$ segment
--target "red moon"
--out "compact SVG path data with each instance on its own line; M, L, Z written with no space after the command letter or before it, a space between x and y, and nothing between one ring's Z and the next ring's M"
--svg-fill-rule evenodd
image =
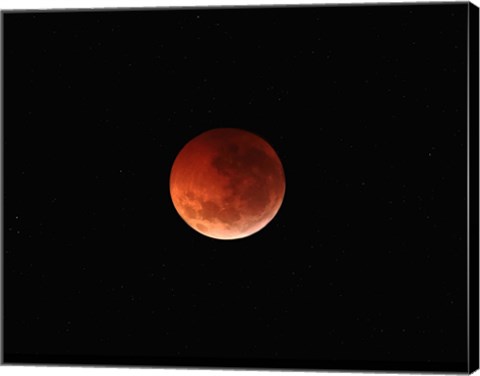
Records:
M285 190L285 175L280 159L272 147L262 138L245 130L230 128L219 128L204 132L187 143L177 156L172 167L170 178L170 192L173 203L181 218L191 227L203 235L217 239L237 239L249 236L264 228L276 215L283 201Z

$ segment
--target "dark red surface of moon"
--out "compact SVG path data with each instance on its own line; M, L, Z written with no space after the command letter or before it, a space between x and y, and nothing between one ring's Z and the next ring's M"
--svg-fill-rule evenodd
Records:
M231 128L218 128L200 134L185 145L176 158L172 167L170 178L170 192L173 203L177 211L186 223L201 234L218 239L233 239L244 238L257 232L266 226L276 215L283 201L285 190L285 175L280 159L272 147L260 137L244 130Z

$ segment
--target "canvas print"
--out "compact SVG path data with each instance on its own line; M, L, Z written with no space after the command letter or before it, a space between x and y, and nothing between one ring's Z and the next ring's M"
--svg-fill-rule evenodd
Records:
M440 372L470 373L478 368L478 8L470 2L433 2L427 3L155 8L3 11L2 16L3 133L2 358L3 364L312 370Z

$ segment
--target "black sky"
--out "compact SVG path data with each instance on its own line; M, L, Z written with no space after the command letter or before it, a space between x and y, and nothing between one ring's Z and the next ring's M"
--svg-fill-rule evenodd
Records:
M465 370L467 349L466 238L467 3L432 5L358 6L18 13L4 13L4 230L5 362L333 368L338 369ZM276 218L261 232L239 241L221 241L207 238L190 229L177 214L169 197L168 182L171 165L182 146L199 133L216 127L237 127L259 134L273 146L283 162L287 184L285 200Z

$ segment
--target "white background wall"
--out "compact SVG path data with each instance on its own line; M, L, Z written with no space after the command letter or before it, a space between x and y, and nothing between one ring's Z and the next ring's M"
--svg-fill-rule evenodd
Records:
M289 4L317 4L359 3L383 3L394 2L398 3L409 2L416 2L421 3L430 1L424 0L411 0L409 1L401 0L319 0L250 0L175 0L81 0L0 0L0 9L35 9L58 8L88 8L111 7L148 7L171 6L228 5ZM480 0L470 1L479 7ZM451 2L456 0L447 0Z
M322 0L318 1L312 0L223 0L198 0L194 1L180 0L59 0L0 0L0 9L4 10L11 9L39 9L66 8L141 7L182 6L218 5L303 4L375 3L391 3L416 2L421 3L430 2L426 0L409 1L395 0ZM106 376L148 376L152 375L163 376L257 376L265 375L272 376L308 375L313 373L309 372L263 371L190 370L174 369L139 369L96 367L63 367L11 366L1 366L0 371L0 376L95 376L99 375ZM364 373L365 376L391 376L395 374L371 373ZM352 375L351 373L335 372L334 375L341 376ZM480 6L480 0L472 0L476 6ZM324 376L330 374L325 372L318 372L317 375Z

